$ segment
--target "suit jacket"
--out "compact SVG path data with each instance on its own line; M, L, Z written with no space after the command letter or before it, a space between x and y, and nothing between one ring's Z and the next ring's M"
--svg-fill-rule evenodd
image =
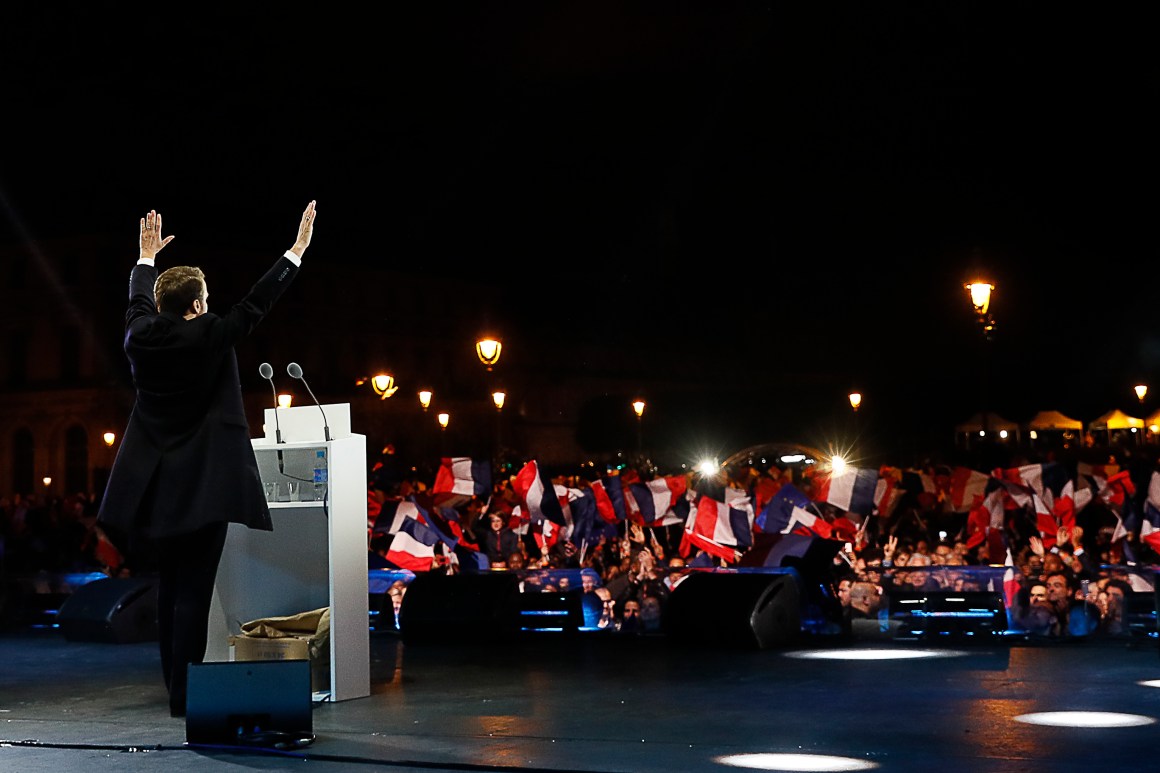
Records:
M99 510L99 519L121 531L150 538L167 537L191 532L215 521L228 521L263 530L273 530L245 414L234 345L258 325L297 274L298 268L283 256L224 317L210 312L186 321L178 314L157 312L153 291L157 269L140 263L132 269L124 346L137 396Z

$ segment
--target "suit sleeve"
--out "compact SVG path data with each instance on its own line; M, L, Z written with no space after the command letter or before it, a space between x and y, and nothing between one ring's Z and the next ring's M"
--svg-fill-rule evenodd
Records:
M213 335L218 346L230 346L250 333L270 310L295 277L299 269L289 260L281 256L275 263L251 289L246 296L231 308L229 312L217 320L214 326Z
M157 315L156 303L153 291L157 276L157 271L155 267L144 264L136 264L133 269L130 277L129 300L126 316L126 329L136 320L148 316Z

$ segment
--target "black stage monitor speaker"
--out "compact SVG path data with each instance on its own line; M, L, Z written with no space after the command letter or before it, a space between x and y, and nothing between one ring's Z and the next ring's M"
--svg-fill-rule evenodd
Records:
M665 635L677 642L706 645L761 649L795 640L801 633L800 595L796 579L788 574L735 573L694 573L685 578L674 590L666 602L662 622Z
M313 740L310 664L309 660L271 660L265 661L209 662L189 665L187 685L186 743L205 745L253 746L287 749L309 745Z
M106 578L87 583L73 592L62 604L56 618L58 627L68 641L91 641L117 643L128 643L158 640L157 609L157 591L155 581L142 578Z
M444 575L436 574L419 574L408 585L399 614L400 633L404 641L432 640L439 641L487 640L514 635L517 629L517 604L520 593L518 575L505 573Z

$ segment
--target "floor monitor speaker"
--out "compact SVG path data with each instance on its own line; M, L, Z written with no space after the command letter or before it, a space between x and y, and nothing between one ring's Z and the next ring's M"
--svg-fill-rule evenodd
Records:
M696 573L688 576L674 589L665 605L662 624L666 636L675 641L705 645L761 649L791 642L801 634L800 594L795 576L787 574L738 573Z
M519 576L507 573L445 575L437 574L419 574L407 587L399 614L399 630L404 641L419 640L454 641L492 639L514 635L518 628Z
M58 627L68 641L91 641L117 643L128 643L158 640L157 608L157 589L155 580L140 578L104 578L87 583L71 593L61 606L56 617Z
M311 675L309 660L250 661L194 663L189 665L187 685L186 738L190 744L270 747L280 749L294 749L313 743Z

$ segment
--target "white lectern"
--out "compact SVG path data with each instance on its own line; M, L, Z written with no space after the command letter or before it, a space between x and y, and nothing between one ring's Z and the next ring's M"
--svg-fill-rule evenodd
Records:
M216 581L207 645L206 661L229 660L228 636L240 633L240 624L259 618L291 615L323 607L330 607L330 647L329 684L315 693L315 700L341 701L370 695L368 582L367 561L367 480L365 435L349 433L349 404L323 406L333 440L324 440L323 416L316 405L277 410L283 436L296 438L291 442L276 443L275 426L268 408L266 436L252 441L264 484L298 480L302 485L294 501L271 501L269 505L274 527L272 532L254 530L231 523ZM314 460L319 449L326 452L329 479L324 499L312 501Z

